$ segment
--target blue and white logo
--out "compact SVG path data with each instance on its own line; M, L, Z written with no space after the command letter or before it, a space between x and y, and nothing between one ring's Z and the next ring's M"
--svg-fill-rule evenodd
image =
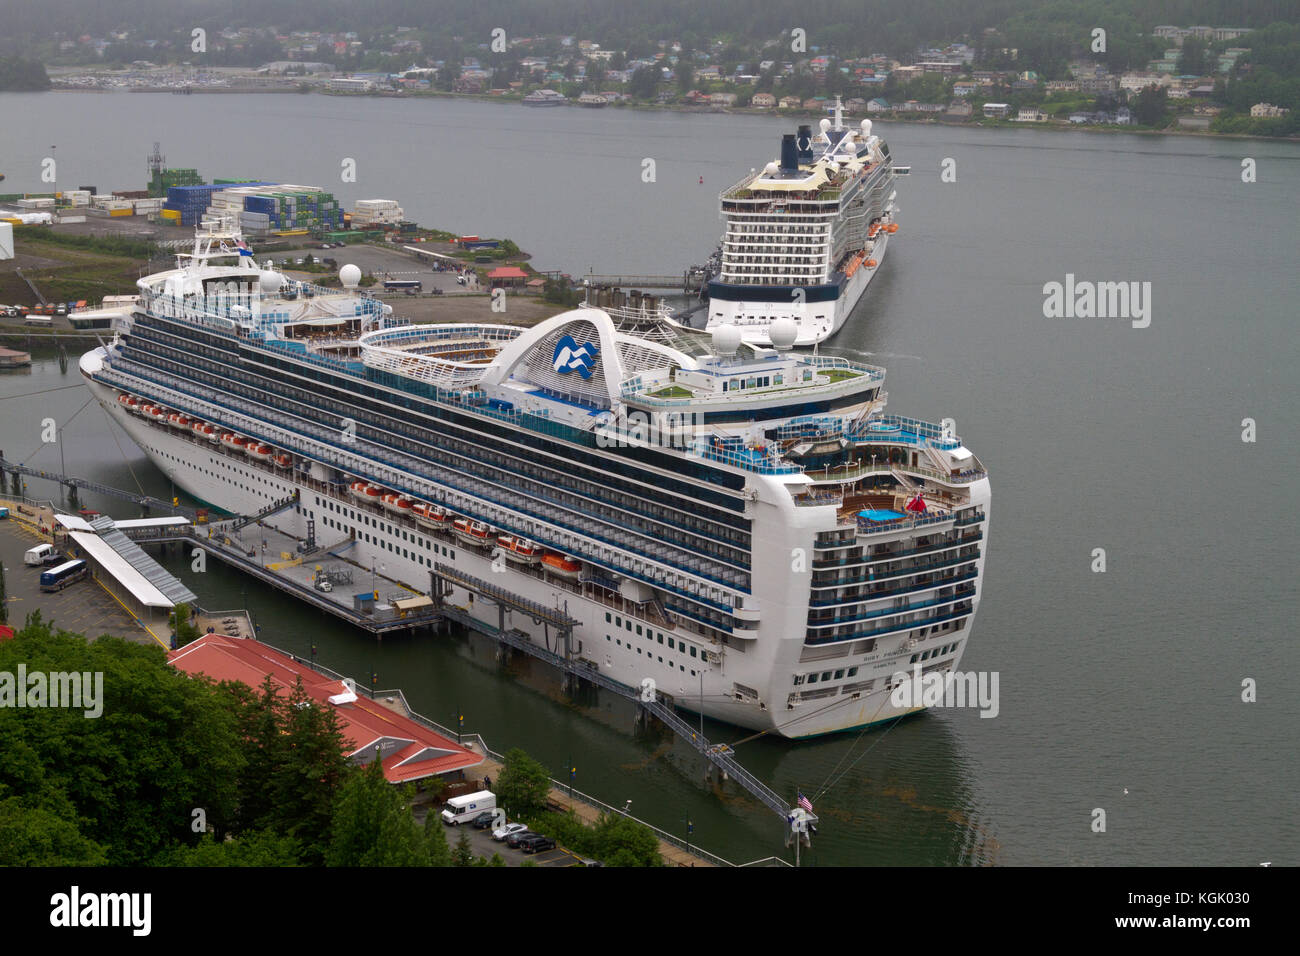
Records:
M587 343L579 346L571 335L565 335L557 342L553 358L553 368L557 373L564 374L576 371L585 379L589 379L593 374L592 367L595 363L599 347L593 343Z

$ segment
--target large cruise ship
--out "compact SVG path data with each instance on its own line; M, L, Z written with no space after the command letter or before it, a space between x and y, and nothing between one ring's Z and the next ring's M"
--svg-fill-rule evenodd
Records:
M760 171L752 171L720 194L721 215L726 224L717 275L708 283L708 328L735 324L746 342L769 345L768 328L779 319L793 319L797 330L796 345L813 345L840 330L883 263L890 236L897 231L894 178L909 173L910 167L894 167L886 141L872 132L872 122L865 118L857 128L845 127L839 98L834 105L834 119L823 118L816 136L807 124L782 137L780 156Z
M990 485L982 464L946 426L885 414L884 370L838 358L793 352L797 329L788 318L771 325L771 348L746 343L735 326L698 333L594 307L568 311L529 328L484 323L412 325L358 289L359 269L342 267L343 289L305 285L257 264L239 236L223 223L206 223L177 267L139 280L139 305L120 321L111 343L82 355L80 369L96 399L160 468L193 497L232 514L251 514L298 491L298 505L266 520L283 531L347 549L347 558L427 594L436 564L553 608L562 604L575 622L570 652L626 686L645 688L647 678L675 704L733 724L799 738L868 725L911 712L890 702L898 672L957 668L981 597ZM501 609L456 585L449 600L495 628ZM545 624L507 612L505 625L556 649Z

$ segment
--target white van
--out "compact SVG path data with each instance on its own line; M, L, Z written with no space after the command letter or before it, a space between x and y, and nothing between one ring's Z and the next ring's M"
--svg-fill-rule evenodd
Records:
M43 543L26 551L24 555L24 563L29 566L39 566L56 561L59 557L59 553L51 544Z
M452 798L447 801L441 815L444 824L455 826L461 823L472 821L479 813L497 808L495 794L489 791L481 791L474 793Z

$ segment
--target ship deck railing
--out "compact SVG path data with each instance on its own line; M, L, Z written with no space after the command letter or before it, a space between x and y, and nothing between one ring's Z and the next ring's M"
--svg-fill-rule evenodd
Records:
M938 579L928 583L863 594L850 598L825 601L810 600L809 608L826 608L853 604L866 603L885 598L889 598L953 585L976 578L978 572L972 571L946 578ZM949 563L951 567L976 560L975 555ZM837 584L836 587L848 587L848 584ZM882 614L892 612L883 610ZM920 575L926 572L915 572ZM917 608L922 605L912 605Z
M338 434L300 420L294 429L262 416L272 413L269 408L228 395L195 395L193 383L160 380L156 372L132 372L132 375L182 394L191 405L206 401L252 421L220 424L241 432L281 430L285 435L265 437L267 441L307 457L316 458L354 474L375 473L374 462L406 474L374 478L397 491L436 501L447 497L446 490L438 491L435 480L465 499L465 504L449 504L454 510L508 531L528 537L559 551L581 553L589 563L605 564L568 542L558 542L532 529L504 526L502 518L483 515L483 502L509 513L525 516L543 525L554 527L577 540L584 538L623 550L633 550L644 546L644 541L612 539L596 530L597 518L588 518L582 528L570 527L536 511L525 503L525 495L503 487L496 492L512 500L502 502L486 495L481 484L471 492L452 479L449 468L383 449L360 439L346 445L334 440ZM694 566L661 554L654 559L683 573L699 577L721 587L748 593L748 585L718 577L698 566L702 560L720 560L700 550ZM636 578L657 587L677 592L692 601L729 612L729 606L623 567L610 568L614 573ZM121 387L134 388L123 372L107 367L101 376ZM420 473L431 468L447 474L433 480ZM156 399L170 405L181 404L173 397ZM190 409L206 419L213 417L206 410ZM412 487L411 477L429 487ZM687 547L679 547L684 553L693 551Z
M821 638L805 637L805 645L816 646L852 641L929 626L971 616L974 612L974 606L972 602L947 614L903 622L881 628L864 631L858 631L848 634Z
M890 608L848 616L839 615L825 618L816 618L810 613L807 625L810 630L896 616L924 608L957 603L975 595L976 587L972 583L956 588L953 594L926 601L911 603L904 607ZM974 578L976 575L973 571L966 579ZM946 583L937 587L947 587Z

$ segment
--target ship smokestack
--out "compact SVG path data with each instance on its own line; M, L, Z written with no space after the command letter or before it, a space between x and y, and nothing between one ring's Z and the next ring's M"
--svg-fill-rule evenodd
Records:
M806 124L798 126L797 147L798 151L797 156L799 162L804 163L812 163L813 159L811 126Z
M795 171L798 167L798 152L795 134L784 134L782 138L780 161L780 168L785 171Z

